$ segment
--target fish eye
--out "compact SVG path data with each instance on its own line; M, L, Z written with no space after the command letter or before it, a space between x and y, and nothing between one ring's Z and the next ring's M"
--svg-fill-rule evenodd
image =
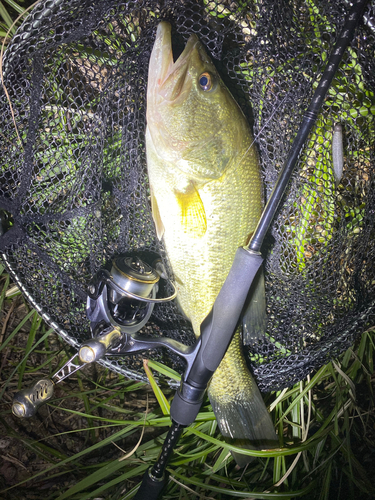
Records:
M210 74L211 73L205 72L199 76L199 84L203 91L209 91L212 89L213 85L212 78Z

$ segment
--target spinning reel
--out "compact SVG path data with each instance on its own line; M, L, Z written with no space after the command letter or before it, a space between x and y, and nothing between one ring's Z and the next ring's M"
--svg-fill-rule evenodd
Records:
M171 301L176 297L177 293L173 284L168 278L162 262L159 258L150 265L137 256L128 255L118 257L113 260L110 271L104 268L100 269L88 286L87 309L87 316L90 322L92 338L83 344L77 353L59 370L49 379L38 380L31 388L19 391L14 397L12 411L17 417L28 417L33 416L41 405L53 397L54 385L60 382L87 364L97 361L106 355L119 356L132 352L137 352L160 347L166 347L183 357L190 366L194 349L172 339L164 337L153 337L137 334L148 321L152 313L155 303ZM173 293L166 297L157 297L160 279L166 280L172 288Z
M171 297L157 299L158 285L160 277L167 279L162 263L158 261L154 262L155 269L137 257L128 256L115 259L112 263L112 267L110 272L102 268L88 287L87 315L91 323L91 328L94 334L103 322L119 328L122 333L129 334L136 333L146 324L150 317L155 303L172 300L176 295L175 289Z

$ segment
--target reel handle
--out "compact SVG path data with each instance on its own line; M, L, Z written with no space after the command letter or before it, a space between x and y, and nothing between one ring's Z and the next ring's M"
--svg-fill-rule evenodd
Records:
M41 379L34 384L31 388L19 391L14 397L12 407L12 413L19 418L27 418L35 415L39 407L52 398L54 391L54 382L50 379Z
M68 360L62 368L52 375L51 379L42 379L35 383L31 388L22 390L15 394L12 406L12 411L14 415L20 418L28 418L34 416L41 405L42 405L52 398L54 391L54 385L58 383L90 363L96 361L105 355L108 350L121 338L121 333L118 328L111 327L106 329L104 334L90 340L82 345L78 353Z

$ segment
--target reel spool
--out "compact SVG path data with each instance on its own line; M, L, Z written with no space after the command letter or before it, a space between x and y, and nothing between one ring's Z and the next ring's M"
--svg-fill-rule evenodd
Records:
M85 363L99 360L107 353L118 354L121 346L116 345L115 351L111 342L103 353L97 344L96 338L100 338L106 328L114 329L120 332L126 344L126 335L134 334L143 328L151 316L155 303L167 302L172 300L178 295L172 282L168 279L161 261L157 259L154 263L155 268L142 260L137 256L120 256L113 260L110 273L104 268L100 270L88 286L87 313L94 340L88 341L95 351L95 355L80 348L80 359ZM163 298L155 298L159 288L159 281L162 276L172 286L173 292L170 296Z
M138 257L127 256L114 259L110 273L102 268L88 287L87 315L91 323L93 333L99 323L103 321L118 327L125 333L134 333L140 330L148 321L152 313L155 302L160 302L172 300L176 296L176 292L166 299L155 299L157 293L160 276L157 271Z

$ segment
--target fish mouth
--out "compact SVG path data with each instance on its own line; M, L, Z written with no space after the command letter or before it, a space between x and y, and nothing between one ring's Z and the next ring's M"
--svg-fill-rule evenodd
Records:
M149 68L148 92L151 94L156 92L163 99L169 101L175 101L190 91L191 86L191 82L187 75L189 65L194 49L198 48L201 44L197 36L193 33L189 38L184 49L175 62L173 56L171 36L171 25L166 22L161 22L158 26L153 50L151 56Z

